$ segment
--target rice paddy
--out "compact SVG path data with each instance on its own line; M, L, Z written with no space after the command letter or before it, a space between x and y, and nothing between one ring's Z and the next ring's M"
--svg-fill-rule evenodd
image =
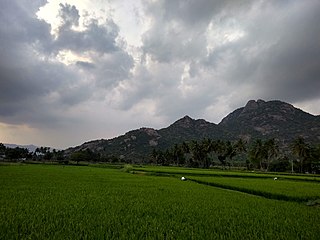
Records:
M320 208L316 206L309 207L302 201L295 201L294 198L315 199L319 194L319 182L280 180L276 181L265 178L255 178L239 177L217 177L213 175L201 176L190 175L197 170L154 167L155 172L159 171L168 175L155 176L139 168L132 168L133 173L139 169L138 174L132 174L117 168L107 168L48 165L0 165L0 239L320 239ZM181 174L185 174L186 178L233 187L274 193L290 197L286 200L269 199L265 197L199 183L192 181L181 181ZM171 172L179 171L179 177ZM225 171L227 175L234 175ZM210 174L209 169L204 171Z

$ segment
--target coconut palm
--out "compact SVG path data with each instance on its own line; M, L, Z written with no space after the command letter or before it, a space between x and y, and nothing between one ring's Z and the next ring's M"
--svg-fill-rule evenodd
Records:
M254 165L258 168L260 167L261 171L263 168L263 159L264 159L266 154L265 153L265 149L263 145L263 143L261 139L257 139L253 144L250 149L249 155L250 159L250 160L253 164Z
M194 140L191 142L191 147L190 147L192 155L192 160L193 160L192 164L193 166L197 166L201 165L205 166L206 165L202 162L205 160L206 156L206 154L203 148L203 144L198 142Z
M203 158L204 156L203 163L203 164L205 168L209 168L210 164L210 160L209 156L210 152L214 151L213 150L213 147L212 140L207 138L203 140L201 146L202 144Z
M293 142L291 146L291 149L293 153L298 159L298 160L300 163L300 172L303 172L304 168L304 164L307 160L308 157L310 153L310 148L309 146L302 137L297 137Z
M276 139L269 139L264 143L266 163L266 169L268 172L270 164L271 163L273 159L277 157L279 152L279 147L275 140Z
M238 154L239 153L245 152L247 151L246 148L246 142L244 141L240 138L235 144L234 146Z
M226 158L227 156L226 151L227 147L226 149L226 143L224 141L218 140L215 143L214 141L213 149L217 155L218 156L218 160L220 161L224 168L226 165Z

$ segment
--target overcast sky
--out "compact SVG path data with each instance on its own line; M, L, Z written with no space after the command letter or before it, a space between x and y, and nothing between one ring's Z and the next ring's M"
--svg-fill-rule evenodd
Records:
M89 140L115 137L135 128L146 127L161 128L186 115L196 118L202 118L218 124L223 117L235 109L244 106L249 99L280 100L288 102L315 115L320 115L320 0L244 0L240 1L224 0L93 0L0 0L0 142L46 146L61 148L78 145Z

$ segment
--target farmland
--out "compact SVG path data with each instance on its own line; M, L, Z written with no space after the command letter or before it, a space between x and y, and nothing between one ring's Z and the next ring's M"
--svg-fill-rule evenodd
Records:
M302 201L295 201L295 199L314 199L320 195L318 177L289 177L284 176L277 181L272 180L273 176L268 174L234 173L225 171L197 170L177 168L141 167L134 167L128 170L106 167L45 165L0 165L0 230L0 239L317 239L320 234L320 208L316 206L309 207ZM240 189L246 189L289 196L286 201L267 198L241 192ZM202 183L191 181L180 181L179 177L184 174L189 178ZM220 187L214 187L209 184L219 184L225 186L234 187L236 191Z

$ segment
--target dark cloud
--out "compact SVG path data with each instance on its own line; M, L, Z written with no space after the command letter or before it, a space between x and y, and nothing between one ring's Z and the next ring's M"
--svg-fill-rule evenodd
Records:
M73 5L67 4L63 4L61 3L59 4L60 8L59 15L62 20L62 24L61 28L65 29L63 28L69 29L74 26L79 26L79 21L80 17L78 9Z
M206 36L206 32L210 23L215 20L221 22L225 18L232 18L235 14L244 13L250 6L251 1L226 1L198 0L185 1L181 0L175 1L164 0L160 1L147 1L146 8L152 19L152 27L143 35L143 49L145 53L150 55L156 60L162 62L168 62L176 60L184 61L187 60L191 61L196 58L203 58L206 54L208 41Z
M84 61L78 61L77 60L76 65L82 68L89 69L94 69L95 67L96 66L92 63Z
M206 60L210 67L216 68L224 59L228 60L227 66L223 75L225 80L237 87L242 84L249 83L255 92L247 94L255 97L281 99L289 102L311 100L319 97L318 90L320 87L320 47L319 41L320 37L319 16L320 4L317 2L311 2L307 5L297 3L292 5L286 5L282 4L280 9L276 9L279 5L275 6L270 4L262 5L259 14L254 20L254 24L249 22L245 22L246 35L242 40L224 45L214 50ZM248 20L253 21L250 17Z
M100 58L96 61L97 65L96 71L94 73L97 87L101 87L107 89L114 88L123 81L131 77L130 71L133 66L133 59L129 54L124 51L118 51L111 55L106 54Z
M78 52L89 51L96 51L100 53L111 53L119 50L119 49L116 43L116 38L118 35L118 28L112 20L108 20L102 25L98 24L96 20L92 20L86 27L84 31L73 30L69 24L63 25L59 29L58 33L58 37L54 43L54 47L59 50L66 49Z
M28 4L27 1L5 1L1 9L0 20L0 47L1 51L0 70L0 120L11 122L10 116L14 117L21 112L28 112L28 108L32 107L34 103L47 93L49 88L55 85L51 82L44 84L46 76L37 75L39 71L43 73L45 68L39 68L45 65L41 65L32 52L31 45L41 47L43 42L50 42L50 27L42 21L38 21L28 10L36 11L37 7L41 6L42 2L36 1L38 5L32 4Z
M158 114L171 116L176 113L188 112L198 116L204 113L207 108L222 98L229 99L227 103L231 106L239 106L239 101L244 102L252 98L279 99L291 102L311 100L319 97L320 77L319 15L320 5L318 1L311 1L306 4L299 1L157 1L146 4L152 20L151 28L143 36L143 52L146 60L149 56L156 66L148 67L144 78L137 75L136 82L130 86L140 86L122 89L126 108L130 104L146 99L152 99L157 103ZM162 68L167 62L168 68ZM186 75L185 67L188 71ZM190 89L185 91L181 89Z
M145 5L148 11L152 13L156 21L160 20L166 22L177 21L185 25L190 25L191 28L197 27L201 24L208 25L212 18L216 17L218 15L224 16L224 14L228 13L243 11L248 9L252 0L237 1L229 0L222 1L202 0L187 0L189 1L181 0L172 1L168 0L162 0L160 1L146 1Z
M1 2L0 15L0 29L1 33L0 37L1 47L0 45L1 53L1 63L5 65L7 61L11 67L11 63L19 62L22 56L27 56L24 58L28 58L27 46L32 45L38 48L44 49L51 44L50 26L43 21L40 21L34 16L32 11L36 11L45 1L32 1L32 4L28 1L11 1L5 0Z
M107 19L101 24L95 19L89 19L82 30L74 30L72 27L79 24L79 13L75 6L59 4L61 5L60 16L62 20L62 24L59 28L57 38L54 42L54 47L56 51L63 50L70 50L75 53L80 55L87 51L93 62L87 62L79 61L75 64L88 71L93 77L97 87L109 88L113 87L121 81L129 77L130 70L133 66L133 59L126 51L121 48L117 42L117 39L119 35L119 28L112 19Z
M0 67L0 122L15 124L25 124L38 127L55 126L70 121L73 117L66 115L64 111L70 111L74 107L90 99L96 92L101 91L101 86L108 88L127 77L133 64L132 57L119 47L116 42L119 30L117 25L111 19L107 19L102 25L92 18L82 30L75 30L74 27L79 26L79 12L75 6L60 4L60 12L61 24L57 37L52 36L50 25L43 21L36 18L35 12L46 2L39 1L29 5L27 1L5 1L0 11L0 50L1 54ZM61 51L69 51L80 55L87 51L91 62L78 61L73 65L66 66L55 59Z
M130 126L139 126L139 122L148 123L152 127L155 120L158 126L164 126L182 116L187 114L197 118L204 117L217 123L230 111L245 104L250 99L278 99L294 103L304 103L319 112L318 108L320 83L320 2L316 0L302 1L279 1L275 0L247 1L180 0L174 1L166 0L152 1L144 0L143 12L135 15L143 18L139 21L146 29L141 38L141 46L128 46L125 41L126 29L120 29L121 23L118 18L107 17L103 20L94 17L88 12L84 14L75 6L68 4L60 4L58 13L59 25L54 29L55 35L51 35L51 26L43 20L36 18L36 13L47 1L2 0L0 11L0 123L23 124L38 128L64 125L78 134L80 128L87 128L96 133L101 131L97 127L114 126L124 131L126 122L134 122ZM117 134L123 133L109 127L110 132ZM90 127L83 122L89 123L95 127ZM121 125L118 120L118 113L121 118Z
M296 11L294 15L286 22L287 29L282 29L283 31L279 32L280 39L277 44L270 49L263 72L270 82L270 95L277 96L282 96L289 101L310 100L317 98L319 98L320 80L320 24L319 26L320 18L319 14L320 8L320 3L318 2L302 8Z

